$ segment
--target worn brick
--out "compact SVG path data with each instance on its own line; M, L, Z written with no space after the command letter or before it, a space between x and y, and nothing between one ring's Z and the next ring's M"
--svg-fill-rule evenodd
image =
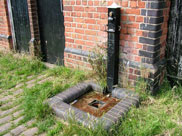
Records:
M15 117L15 118L22 114L23 112L23 110L20 110L18 111L14 113L13 112L13 117Z
M141 11L141 15L148 16L161 17L163 14L163 10L150 10L142 9Z
M3 136L12 136L12 134L10 133L8 133Z
M37 132L38 134L38 128L31 128L27 130L22 133L21 134L21 135L28 136L34 136Z
M8 101L14 98L13 97L12 95L6 95L8 96L3 96L3 98L0 97L0 100L3 101Z
M72 9L72 6L64 6L64 10L67 11L72 11L73 7Z
M162 30L161 29L161 25L157 25L145 24L140 24L140 29L143 30L156 31Z
M115 123L119 120L117 117L108 113L106 113L106 115L105 113L103 117L109 120L110 120Z
M0 124L3 124L10 121L12 118L12 116L10 115L3 118L0 118Z
M158 56L155 58L142 58L142 63L153 64L157 63L160 59L160 57Z
M19 106L15 106L17 107L14 107L5 111L1 112L0 111L0 116L4 116L11 113L16 110Z
M164 19L164 17L156 17L158 18L154 17L155 18L151 17L145 17L144 19L144 23L157 24L163 23Z
M17 127L10 131L10 132L13 136L17 136L22 133L22 132L26 130L26 127L23 125L21 125Z
M31 120L26 123L26 124L28 127L32 126L35 122L35 120Z
M162 45L159 44L155 46L147 45L143 45L143 50L145 50L151 52L156 52L160 50L160 46Z
M160 43L160 39L152 39L144 37L140 37L139 40L140 43L148 44L153 45L158 45Z
M157 31L159 32L148 32L148 37L153 38L158 38L162 36L162 31Z
M166 7L166 2L162 2L154 1L152 2L151 2L147 4L147 8L156 9L162 9Z
M10 127L11 129L12 124L11 123L7 123L1 126L0 127L0 133L1 133L9 129Z
M20 121L24 119L24 116L22 116L13 121L14 124L18 124Z
M158 56L159 52L155 52L155 53L144 51L140 50L139 52L140 56L142 56L150 58L154 58Z
M12 105L13 104L15 103L11 101L9 101L9 102L2 105L1 104L1 108L4 108Z

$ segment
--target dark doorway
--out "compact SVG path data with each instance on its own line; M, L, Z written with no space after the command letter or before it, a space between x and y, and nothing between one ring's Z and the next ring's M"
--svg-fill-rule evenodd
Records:
M37 3L38 7L39 23L40 33L41 43L43 54L43 56L44 60L50 63L55 63L61 65L63 65L64 55L65 42L64 29L64 20L62 8L62 1L60 0L38 0Z
M16 42L16 50L20 51L21 52L28 52L29 50L29 41L31 40L30 25L29 20L28 7L27 0L11 0L11 5L12 15L13 19L14 31Z
M169 22L168 32L167 47L166 57L167 59L167 66L168 78L170 81L172 86L176 84L176 82L181 83L182 83L182 1L180 0L172 0L171 3L170 15Z

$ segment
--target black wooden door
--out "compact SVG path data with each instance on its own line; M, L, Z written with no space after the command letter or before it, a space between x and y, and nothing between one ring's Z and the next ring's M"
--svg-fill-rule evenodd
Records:
M46 61L50 63L54 63L58 64L63 65L64 53L65 42L64 31L64 19L62 9L62 4L61 0L38 0L37 3L38 6L39 22L40 33L43 56L45 60Z
M11 0L12 15L13 17L14 29L16 41L16 49L21 52L21 51L26 52L28 52L29 48L29 42L31 38L30 27L29 19L28 8L27 0Z
M166 57L167 59L167 68L168 78L171 82L173 86L177 80L179 83L179 79L181 84L182 82L182 1L180 0L172 0L171 3L170 15L169 22L168 32L167 47Z

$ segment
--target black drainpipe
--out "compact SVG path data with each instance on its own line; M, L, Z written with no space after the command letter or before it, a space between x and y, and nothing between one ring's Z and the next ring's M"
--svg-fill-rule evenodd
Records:
M108 52L107 50L108 55L107 66L107 89L108 93L111 93L114 88L114 86L118 84L118 78L119 60L119 48L120 30L120 7L114 3L109 7L108 8Z

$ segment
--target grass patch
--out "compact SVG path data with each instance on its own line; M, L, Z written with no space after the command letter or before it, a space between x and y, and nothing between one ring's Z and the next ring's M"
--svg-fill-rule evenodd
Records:
M63 129L64 125L60 122L59 121L55 123L57 124L50 130L49 130L47 135L50 136L60 135L59 134L62 129Z
M47 73L47 75L53 77L54 80L45 82L46 83L41 84L29 89L27 88L24 89L23 100L23 106L25 113L25 120L29 120L36 117L37 121L36 125L39 129L40 134L41 133L49 130L48 128L54 125L55 125L55 120L50 109L48 105L45 101L49 98L55 95L60 92L65 90L70 87L86 79L85 73L82 71L69 69L69 68L62 67L58 67L58 68L48 70Z
M80 125L73 121L69 121L67 125L57 120L49 107L45 101L49 98L66 89L88 78L88 74L82 71L75 70L63 67L59 67L52 69L46 69L42 62L33 59L31 60L24 57L14 58L12 54L6 54L0 53L0 90L2 89L1 93L4 93L4 90L12 87L21 82L26 83L28 75L35 75L43 73L51 77L53 77L53 81L48 81L42 84L33 87L29 89L24 86L24 91L21 97L18 94L17 98L22 105L24 112L25 119L20 123L25 123L32 119L36 119L36 122L32 125L39 128L39 133L46 132L48 136L61 135L66 136L70 136L74 135L83 136L87 135L90 136L105 136L109 135L118 136L139 136L162 135L181 135L182 133L182 87L177 87L171 88L166 80L161 88L160 93L155 96L151 96L150 94L146 94L142 91L140 94L142 98L141 104L139 108L132 108L129 112L124 120L122 120L122 124L118 126L113 127L111 131L109 132L104 131L100 126L94 130L92 130L81 125ZM145 83L143 82L137 89L138 91L145 90ZM4 102L0 101L0 106L4 104Z
M27 113L33 112L33 117L38 119L37 125L41 132L48 132L49 135L62 135L66 136L77 135L86 135L93 136L97 135L101 136L114 135L116 136L121 135L125 136L125 135L129 136L138 135L144 136L153 135L178 135L182 134L182 107L181 109L182 101L182 87L171 89L167 82L165 82L162 88L160 93L156 96L147 95L143 95L141 106L138 108L132 108L123 122L122 120L122 125L114 127L111 132L107 132L99 128L92 130L76 123L73 121L68 123L69 125L60 124L55 120L53 115L47 105L43 103L43 101L59 92L64 90L69 87L72 79L74 83L71 86L75 84L82 80L74 80L76 79L81 79L77 77L79 74L75 77L75 75L70 76L67 71L69 69L62 71L65 68L61 68L62 70L58 73L54 71L55 76L58 76L59 78L52 82L48 82L42 85L38 86L31 90L27 90L28 94L25 96L32 96L33 93L35 97L31 99L26 98L26 103L25 108L27 108ZM49 128L53 126L58 126L51 130L50 132ZM29 103L32 102L32 107L30 108L27 104L31 104ZM29 94L31 91L31 95Z
M160 91L160 92L161 93L156 96L152 96L148 95L148 97L144 97L143 101L138 109L134 108L129 112L126 118L118 129L119 131L114 134L119 135L127 135L131 136L136 135L146 136L153 135L181 135L182 133L182 107L181 109L182 101L182 96L181 98L182 92L182 87L176 88L177 89L172 89L167 81L166 80Z
M43 63L36 59L27 59L27 57L21 57L17 58L13 57L13 55L9 53L5 54L1 52L0 53L0 89L8 89L13 87L17 84L21 82L24 82L28 76L40 73L44 70L46 69L46 68Z

